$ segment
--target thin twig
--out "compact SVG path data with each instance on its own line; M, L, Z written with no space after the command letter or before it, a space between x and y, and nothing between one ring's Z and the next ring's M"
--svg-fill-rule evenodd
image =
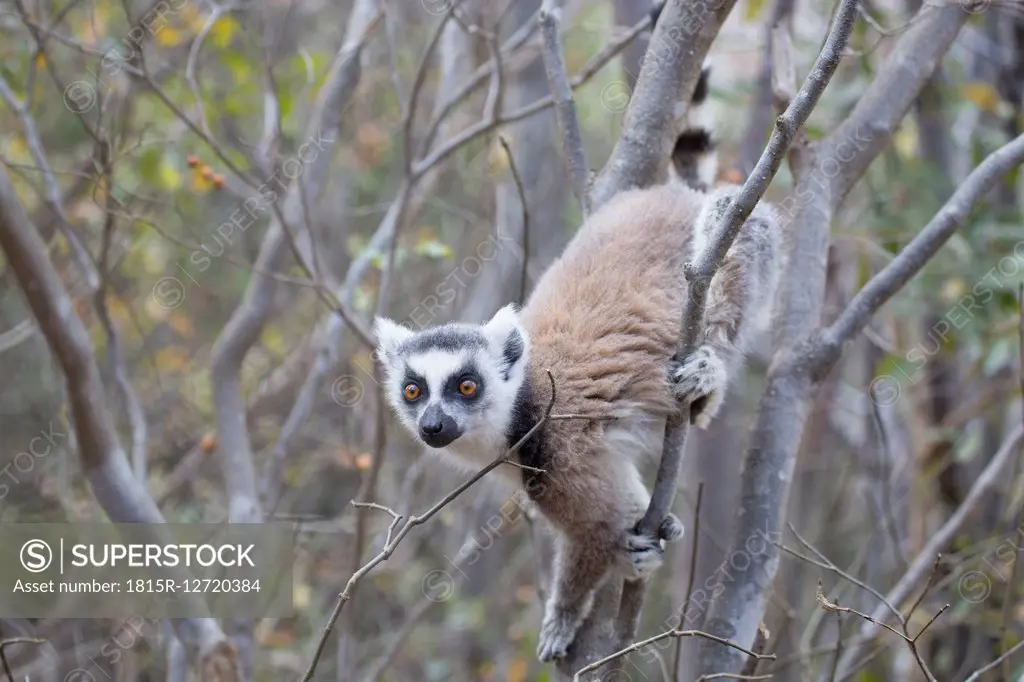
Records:
M960 506L938 531L931 536L925 546L898 582L885 596L888 603L899 603L906 599L934 562L934 556L947 546L974 510L986 499L1001 479L1003 470L1018 454L1019 447L1024 438L1024 424L1019 426L1009 435L991 459L968 492ZM858 642L848 648L840 663L841 674L844 678L860 659L865 644ZM872 614L872 623L886 618L885 606L879 606ZM864 639L871 635L871 625L865 622L860 633Z
M430 56L433 52L443 33L447 23L455 14L455 10L462 0L455 0L436 27L426 48L424 56L420 61L412 84L408 101L403 117L404 161L406 174L411 175L415 156L413 142L413 128L418 97L425 81Z
M879 477L882 483L880 495L883 499L885 510L883 514L883 521L895 554L904 569L908 562L895 523L895 516L892 506L893 493L892 488L892 472L895 459L891 449L889 438L885 423L883 418L881 402L872 393L870 401L874 426L878 435L880 456L883 461L880 467L881 471Z
M943 555L937 554L934 561L929 579L925 587L917 599L911 606L903 620L904 625L910 622L914 613L933 585L938 575L938 569Z
M836 610L837 636L837 640L835 652L832 661L829 678L829 682L835 682L835 677L838 670L838 666L842 651L842 626L841 613Z
M59 229L67 241L76 263L86 281L88 293L94 292L100 281L92 257L72 226L63 206L62 193L51 166L48 161L33 118L24 103L20 103L1 75L0 77L0 94L20 121L25 140L44 179L46 202L57 217Z
M202 97L196 74L196 65L199 54L213 26L225 12L229 11L233 8L218 5L214 5L213 10L207 18L203 26L192 42L186 64L185 77L193 96L200 124L204 132L212 138L213 134L210 130Z
M493 119L486 119L464 129L427 154L418 162L413 164L413 176L417 178L427 172L463 146L501 126L527 118L554 105L554 98L549 95ZM631 30L628 34L606 46L592 57L579 73L570 79L570 86L574 90L586 84L610 61L622 51L648 25L649 20L637 24L642 28Z
M673 629L661 633L644 640L636 642L614 653L584 667L577 671L574 677L574 682L580 682L584 674L597 669L614 660L664 639L671 637L679 638L686 637L697 637L704 638L735 649L759 660L776 660L776 656L772 654L760 654L739 645L726 639L698 630L683 630Z
M835 613L840 612L850 613L856 615L865 620L875 624L888 630L907 642L911 641L909 637L891 626L880 621L876 620L869 615L848 607L841 607L837 603L831 602L826 598L823 592L821 579L818 579L815 597L818 604L826 611Z
M5 639L0 642L0 663L2 663L3 669L7 678L8 682L15 682L13 675L6 656L5 649L6 647L18 644L32 643L36 644L45 643L45 639L26 637L17 637Z
M885 605L902 625L906 621L899 610L883 596L880 592L841 569L830 560L797 532L792 523L787 523L790 531L804 547L811 551L819 558L820 562L806 557L791 549L779 543L774 543L777 547L795 557L830 571L854 585L869 593Z
M943 614L946 610L950 608L951 604L946 604L938 611L932 617L910 641L916 644L917 641L939 616Z
M691 598L695 579L700 531L700 515L703 497L704 481L699 481L698 486L694 514L692 533L692 543L687 586L684 600L680 609L678 627L683 627L686 611ZM682 639L677 639L675 648L672 681L678 682L681 662L682 644Z

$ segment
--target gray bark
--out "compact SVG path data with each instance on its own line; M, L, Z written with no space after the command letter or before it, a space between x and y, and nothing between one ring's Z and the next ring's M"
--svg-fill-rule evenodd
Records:
M743 570L733 566L732 581L719 583L723 591L710 608L706 628L711 633L750 647L765 608L778 565L778 551L771 542L779 540L792 475L811 400L819 384L854 333L854 327L837 324L844 332L841 340L833 339L834 352L827 363L810 359L821 317L831 219L847 194L882 149L965 22L967 14L958 6L924 8L901 36L887 62L848 117L833 133L819 143L810 143L797 154L794 175L801 204L782 202L791 219L794 241L779 300L782 311L778 329L778 347L744 462L740 508L729 554L740 551L751 558ZM734 651L712 642L701 642L699 673L738 672L746 659ZM857 318L859 332L870 315ZM847 308L868 311L854 302Z

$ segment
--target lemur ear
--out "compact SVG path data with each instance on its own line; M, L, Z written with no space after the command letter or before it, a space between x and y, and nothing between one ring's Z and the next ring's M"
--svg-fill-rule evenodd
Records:
M377 348L378 356L383 362L395 354L399 345L415 333L385 317L375 317L374 331L377 341Z
M528 338L524 327L519 319L513 304L509 304L498 310L492 318L483 327L483 332L496 356L502 359L505 365L505 374L507 379L510 369L525 360L528 354Z

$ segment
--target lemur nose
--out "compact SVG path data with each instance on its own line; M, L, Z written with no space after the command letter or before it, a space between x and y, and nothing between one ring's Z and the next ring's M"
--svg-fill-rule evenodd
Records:
M435 421L425 421L421 423L421 429L424 434L429 435L437 435L443 430L443 423L440 419Z

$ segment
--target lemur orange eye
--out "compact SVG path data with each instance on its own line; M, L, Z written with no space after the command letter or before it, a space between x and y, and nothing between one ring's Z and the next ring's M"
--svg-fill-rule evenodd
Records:
M466 397L472 397L476 394L478 387L476 382L467 379L462 381L459 385L459 390L462 395Z
M407 384L403 391L404 398L408 401L414 401L420 397L421 393L420 387L414 383Z

